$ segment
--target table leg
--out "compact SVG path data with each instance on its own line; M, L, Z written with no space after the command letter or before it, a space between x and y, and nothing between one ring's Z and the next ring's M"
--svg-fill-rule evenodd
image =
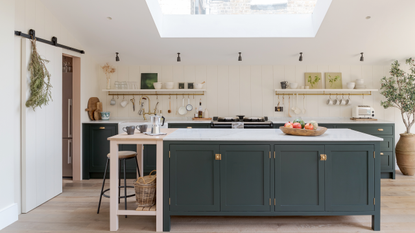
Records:
M118 170L118 165L119 161L118 156L118 143L114 141L110 141L110 231L117 231L119 227L119 218L117 214L118 210L118 185L119 187L118 178L119 177Z
M157 174L156 191L157 189L156 196L156 204L157 202L156 211L156 231L158 232L162 232L163 230L163 141L157 141L156 148L156 164Z
M143 156L144 150L143 152L144 147L145 146L141 144L137 144L137 160L140 171L140 176L143 177L144 173L144 165L143 167L144 163L143 160L144 154ZM137 178L139 177L137 174ZM138 175L138 170L137 173Z

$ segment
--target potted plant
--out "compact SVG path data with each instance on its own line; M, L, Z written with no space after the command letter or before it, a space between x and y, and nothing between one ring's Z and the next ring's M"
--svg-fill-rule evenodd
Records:
M386 109L390 107L398 108L401 112L401 116L406 129L404 133L400 134L400 138L396 146L396 157L398 165L403 174L413 176L415 172L415 135L410 132L411 128L415 122L415 68L414 59L410 58L405 61L409 68L409 72L406 72L400 69L400 65L397 60L392 63L390 73L391 77L383 77L381 81L381 93L386 99L386 101L381 101L381 105Z

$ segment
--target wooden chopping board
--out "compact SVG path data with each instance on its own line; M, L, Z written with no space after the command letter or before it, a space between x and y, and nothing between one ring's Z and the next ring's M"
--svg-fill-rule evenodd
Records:
M100 102L98 97L92 97L88 100L87 109L84 110L87 111L88 111L88 115L91 121L92 120L93 122L94 118L94 112L97 108L97 103Z

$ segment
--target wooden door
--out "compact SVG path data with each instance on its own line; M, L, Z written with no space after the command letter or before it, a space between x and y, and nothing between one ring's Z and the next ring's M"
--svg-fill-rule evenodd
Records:
M324 211L324 161L320 161L320 154L324 154L324 145L276 145L275 148L275 189L275 199L276 203L275 207L275 211Z
M215 160L215 154L219 153L219 145L170 145L170 195L171 201L170 210L175 211L220 211L219 178L219 160Z
M326 211L367 211L374 210L374 156L373 158L374 149L373 145L355 145L351 146L347 145L330 145L325 148L327 156L325 176L326 202Z
M270 154L270 145L225 145L220 147L221 155L220 171L221 183L221 211L250 211L254 212L261 211L271 211L271 206L270 201L271 197L270 170L271 163Z
M50 61L46 66L51 75L52 95L52 101L47 105L34 110L25 106L26 101L30 95L30 79L31 75L28 69L31 51L31 42L27 39L22 39L22 47L21 94L21 119L22 123L21 128L22 178L22 213L26 213L47 201L62 192L62 87L62 49L41 43L37 43L37 50L40 55Z

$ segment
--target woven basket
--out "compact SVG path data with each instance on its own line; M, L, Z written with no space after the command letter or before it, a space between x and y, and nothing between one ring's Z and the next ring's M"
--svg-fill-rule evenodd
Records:
M139 179L134 183L136 200L139 207L149 207L155 205L156 197L156 175L151 174L157 170L154 170L147 176L137 178Z

